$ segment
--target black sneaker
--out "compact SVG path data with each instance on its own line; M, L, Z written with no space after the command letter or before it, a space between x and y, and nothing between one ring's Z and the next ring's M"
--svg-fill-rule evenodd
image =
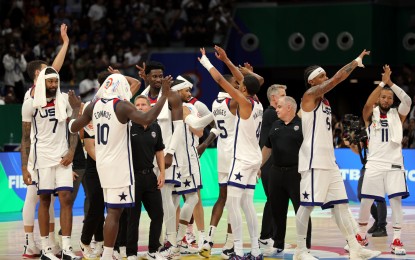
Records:
M377 230L378 226L377 227L377 222L374 222L372 226L367 232L367 233L372 234L373 233Z
M384 237L388 236L386 229L386 227L379 227L372 233L372 237Z

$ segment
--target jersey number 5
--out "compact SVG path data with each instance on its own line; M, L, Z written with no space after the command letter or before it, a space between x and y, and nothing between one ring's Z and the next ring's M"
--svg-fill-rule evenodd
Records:
M221 131L220 136L222 138L227 138L228 136L227 130L226 129L223 124L226 122L223 120L218 120L217 123L218 127Z
M106 145L108 141L109 129L109 125L107 124L97 124L97 143L100 144Z

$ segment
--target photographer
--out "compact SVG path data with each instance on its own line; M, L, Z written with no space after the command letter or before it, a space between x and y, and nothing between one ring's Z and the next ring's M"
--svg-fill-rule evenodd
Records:
M357 116L347 114L344 119L345 131L346 134L344 140L344 144L348 147L355 153L359 155L362 164L362 168L360 172L360 176L358 181L357 192L358 198L361 202L361 191L365 170L365 166L367 161L368 143L368 139L365 130L360 127L360 123ZM378 201L377 204L373 203L371 207L370 212L375 221L372 226L368 231L369 234L372 234L372 237L382 237L387 236L386 226L387 208L385 201Z

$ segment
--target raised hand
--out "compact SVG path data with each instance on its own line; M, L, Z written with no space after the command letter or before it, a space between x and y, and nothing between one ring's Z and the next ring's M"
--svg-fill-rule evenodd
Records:
M228 59L226 52L220 47L216 45L215 44L214 48L216 52L215 51L215 56L220 60L224 62L225 61Z
M65 24L61 24L60 29L61 37L64 43L67 42L69 42L69 38L67 34L67 25Z
M357 61L359 67L363 67L363 68L365 67L362 62L362 61L364 57L364 56L369 55L370 55L370 51L367 51L365 48L360 55L359 54L358 58L354 59Z
M138 76L144 80L145 81L146 81L146 77L145 70L146 66L144 61L143 63L143 67L141 67L138 65L136 65L136 67L138 70Z
M165 77L162 80L162 95L168 96L169 92L170 94L170 90L173 80L173 79L171 75L169 75Z
M202 55L202 57L206 55L206 52L204 48L202 47L201 49L200 47L200 51ZM200 59L202 58L198 57L199 62L202 60Z
M81 100L80 96L76 96L74 90L69 90L68 93L68 100L73 110L74 109L79 109L81 106Z
M392 85L391 79L390 78L392 71L390 69L389 65L385 64L383 67L384 73L382 73L382 82L383 82L388 85Z
M119 70L117 69L112 68L110 65L107 69L108 71L109 72L113 74L121 74Z
M247 61L246 63L245 61L244 66L239 65L238 68L239 70L244 76L252 73L253 71L253 66L251 66Z

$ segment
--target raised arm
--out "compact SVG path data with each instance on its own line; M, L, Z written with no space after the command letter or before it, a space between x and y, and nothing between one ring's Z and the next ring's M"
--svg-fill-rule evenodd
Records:
M255 73L254 74L253 68L254 67L247 62L246 63L245 61L244 66L239 66L239 70L244 76L249 74L252 75L257 78L260 84L260 86L262 86L264 82L264 78L261 76Z
M379 98L381 90L382 90L382 86L379 84L372 92L369 96L364 106L362 113L363 118L366 128L370 123L370 117L373 113L373 109ZM382 74L382 80L383 84L390 81L391 70L390 69L389 65L384 65L383 68L384 72Z
M66 24L62 24L60 28L61 36L63 43L61 48L59 52L55 58L53 62L52 67L58 72L59 72L63 65L64 61L69 45L69 38L67 34L67 26Z
M350 63L346 65L342 68L331 78L318 85L313 86L308 89L304 94L302 100L302 108L306 111L310 111L314 109L317 103L317 99L321 98L324 94L328 92L336 86L341 82L346 79L357 66L364 67L362 63L363 57L370 54L370 51L364 50L357 58Z
M145 113L136 109L131 103L126 101L120 102L120 110L118 114L116 111L118 119L121 119L120 122L127 122L129 119L138 124L143 125L148 125L154 121L155 121L157 117L160 113L165 103L170 92L170 88L172 81L172 76L168 76L162 79L162 94L155 106L147 112Z
M252 105L248 99L239 91L234 88L219 72L210 62L206 55L205 49L201 48L202 57L198 58L200 62L209 72L214 80L238 103L241 112L240 116L244 119L248 118L252 111ZM220 55L219 53L215 55Z
M137 93L141 86L141 82L138 80L132 77L124 75L126 79L130 86L130 90L133 96ZM111 73L113 74L118 73L116 74L121 74L119 70L117 69L115 69L110 66L109 66L107 70Z
M244 77L240 70L239 70L237 66L235 66L232 62L227 56L226 52L220 47L216 45L214 47L216 51L215 54L216 57L227 65L227 66L238 83L241 84L243 81Z

